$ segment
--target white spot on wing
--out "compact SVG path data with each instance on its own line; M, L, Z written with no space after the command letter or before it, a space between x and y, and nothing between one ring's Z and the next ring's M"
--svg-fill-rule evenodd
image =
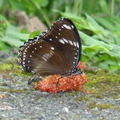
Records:
M74 46L76 46L76 42L73 42Z
M69 41L69 42L73 47L73 45L72 41Z
M43 61L47 61L48 60L44 57L41 57L45 60Z
M71 30L71 27L65 24L64 23L62 27L66 27L64 28Z
M74 59L77 59L75 56Z
M79 47L79 45L77 41L76 45L78 49Z
M60 35L60 33L57 34Z
M74 28L73 24L72 26L71 24L71 28Z
M63 39L59 39L59 42L63 44L65 44L65 41Z
M52 50L54 50L54 47L51 47Z
M67 41L64 37L63 40L67 43L68 43L68 39Z
M41 57L46 61L52 57L54 53L52 50L48 53L46 53Z
M76 56L78 53L75 53Z
M53 39L49 38L50 41L53 41L51 40Z
M30 63L29 59L28 62L29 63Z
M27 57L25 56L27 55L23 55L23 58Z

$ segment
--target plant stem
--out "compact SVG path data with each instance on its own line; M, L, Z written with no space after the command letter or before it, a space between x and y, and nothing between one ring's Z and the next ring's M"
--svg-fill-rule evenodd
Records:
M111 16L115 15L114 14L114 8L115 0L112 0L111 3Z

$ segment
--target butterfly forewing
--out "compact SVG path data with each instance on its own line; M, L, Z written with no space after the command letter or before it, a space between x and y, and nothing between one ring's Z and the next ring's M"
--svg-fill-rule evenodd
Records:
M67 19L64 18L62 21L60 18L60 20L53 24L53 25L50 29L49 31L48 29L48 34L43 35L44 40L48 42L51 42L55 47L62 55L60 56L63 56L64 62L66 62L66 69L70 69L70 67L74 65L76 66L79 60L79 58L81 54L81 47L80 38L76 28L71 20Z
M77 31L74 25L71 20L64 18L63 18L54 23L49 30L45 32L41 35L40 36L33 39L31 39L22 46L21 47L19 51L19 63L22 67L24 71L30 72L34 72L41 75L59 74L63 74L67 72L73 70L71 69L75 68L79 60L80 54L81 56L81 45L79 36Z

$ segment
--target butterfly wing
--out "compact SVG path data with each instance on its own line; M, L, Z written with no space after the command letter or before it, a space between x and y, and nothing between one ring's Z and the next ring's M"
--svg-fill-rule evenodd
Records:
M81 47L80 38L76 28L71 20L64 18L63 18L54 23L51 27L51 28L44 32L38 37L32 38L34 39L29 39L28 41L24 43L24 45L20 47L18 58L19 58L19 63L22 67L24 71L29 72L34 72L41 75L42 75L63 74L73 69L77 64L79 60L79 58L81 54Z
M63 60L58 51L57 51L47 42L42 40L36 41L35 42L35 37L33 40L31 39L30 41L26 42L22 47L21 45L21 48L19 52L19 63L22 67L24 71L29 72L33 72L34 74L34 72L41 75L45 75L60 74L62 72L58 65L63 65ZM31 40L32 40L32 42L30 42Z

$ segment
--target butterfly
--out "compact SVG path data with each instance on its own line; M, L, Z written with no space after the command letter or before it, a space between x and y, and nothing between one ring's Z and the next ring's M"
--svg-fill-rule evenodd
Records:
M67 76L77 74L81 74L82 72L81 70L77 68L77 65L79 61L81 54L81 42L79 34L74 24L70 19L66 18L61 18L54 23L53 23L51 27L40 35L30 39L27 41L21 46L20 47L18 54L18 62L21 67L22 67L23 71L27 72L31 72L38 75L43 76L52 75L56 75Z

